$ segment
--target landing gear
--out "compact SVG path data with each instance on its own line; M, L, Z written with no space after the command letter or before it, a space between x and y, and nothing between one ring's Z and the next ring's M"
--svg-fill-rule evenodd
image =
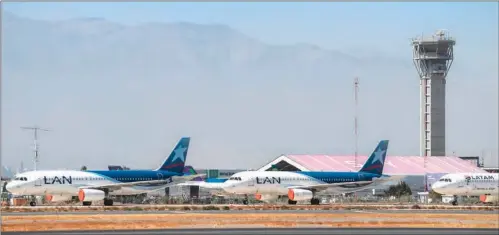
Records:
M245 195L245 199L244 197L243 202L244 205L248 205L249 202L248 195Z
M91 206L92 202L90 201L84 201L82 202L83 206Z
M105 198L104 201L104 206L112 206L113 205L113 201L114 200L110 199Z
M28 204L33 207L36 206L37 202L36 204L36 196L29 196L30 203Z
M457 196L454 196L453 201L452 199L451 204L455 206L458 205L458 200Z
M288 204L291 205L296 205L297 203L297 201L289 200L288 198Z
M317 198L312 198L310 201L311 205L319 205L320 204L320 200Z

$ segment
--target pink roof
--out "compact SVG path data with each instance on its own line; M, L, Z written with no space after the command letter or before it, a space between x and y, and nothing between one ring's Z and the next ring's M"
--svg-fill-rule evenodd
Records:
M476 172L487 173L470 162L459 158L460 157L427 157L426 164L426 172L424 166L424 157L416 156L387 156L383 172L388 175L392 174L397 175L423 175L426 173L459 173ZM355 171L361 168L368 158L367 156L357 156L357 169L354 169L355 161L355 156L341 156L319 155L287 155L286 157L311 171Z

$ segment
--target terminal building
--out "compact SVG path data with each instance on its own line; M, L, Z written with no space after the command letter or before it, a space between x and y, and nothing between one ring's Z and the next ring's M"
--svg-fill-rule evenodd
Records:
M199 174L206 174L206 177L209 178L221 178L225 179L230 177L230 176L234 174L242 171L246 171L247 170L239 169L196 169L196 172Z

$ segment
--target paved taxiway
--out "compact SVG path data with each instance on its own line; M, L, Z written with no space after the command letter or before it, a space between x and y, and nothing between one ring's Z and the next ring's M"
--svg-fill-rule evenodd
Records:
M278 228L254 228L248 229L244 228L242 229L178 229L156 230L136 230L132 231L128 230L116 231L63 231L37 232L2 232L2 234L9 235L61 235L65 234L70 235L90 234L95 235L140 234L144 235L169 234L181 235L182 234L210 234L243 235L257 234L276 235L312 234L365 234L388 235L397 235L401 234L408 235L425 234L459 235L463 234L486 235L497 234L497 229L465 229L461 228L453 229L437 229L433 228L429 229L397 228L392 229L388 228L363 228L359 229L355 228L349 229L339 228L294 228L290 229L286 228L282 229Z
M98 215L109 214L238 214L261 213L273 214L286 213L294 213L298 214L307 213L341 214L350 213L391 213L408 214L406 213L417 214L499 214L499 211L488 211L466 210L430 210L419 209L415 210L225 210L213 210L169 211L73 211L65 212L63 211L59 212L51 211L45 212L41 211L25 212L1 212L1 216L21 216L44 215L93 215L100 214Z

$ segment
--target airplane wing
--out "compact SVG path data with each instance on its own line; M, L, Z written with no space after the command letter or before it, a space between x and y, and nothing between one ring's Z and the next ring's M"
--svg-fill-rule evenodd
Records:
M180 186L198 186L202 187L202 182L204 181L186 181L188 182L183 182L176 185Z
M348 182L338 183L322 184L298 186L291 186L287 188L290 189L303 189L308 190L321 191L329 189L340 188L347 188L351 187L353 188L373 183L373 181L359 181L355 182Z
M81 189L101 189L99 190L107 189L111 191L121 189L122 187L143 186L154 185L158 185L158 184L163 186L174 185L188 181L193 179L197 177L202 177L206 175L204 174L198 174L194 175L174 176L170 178L163 180L138 181L134 182L130 182L111 184L101 185L83 186L78 188Z
M291 186L287 188L290 189L302 189L318 191L323 191L323 190L339 188L343 189L343 190L351 188L353 192L357 188L371 184L375 184L376 185L389 182L397 182L403 178L407 176L403 176L395 175L393 176L378 178L373 179L373 181L364 181L348 182L324 184L320 184L304 186Z
M207 183L203 181L190 181L186 182L178 184L180 186L199 186L200 188L201 189L207 191L212 195L219 196L225 196L229 195L221 187L220 183Z
M376 178L373 181L376 183L384 183L389 182L398 183L398 181L402 180L402 179L407 177L408 176L400 175L392 175L388 177Z

